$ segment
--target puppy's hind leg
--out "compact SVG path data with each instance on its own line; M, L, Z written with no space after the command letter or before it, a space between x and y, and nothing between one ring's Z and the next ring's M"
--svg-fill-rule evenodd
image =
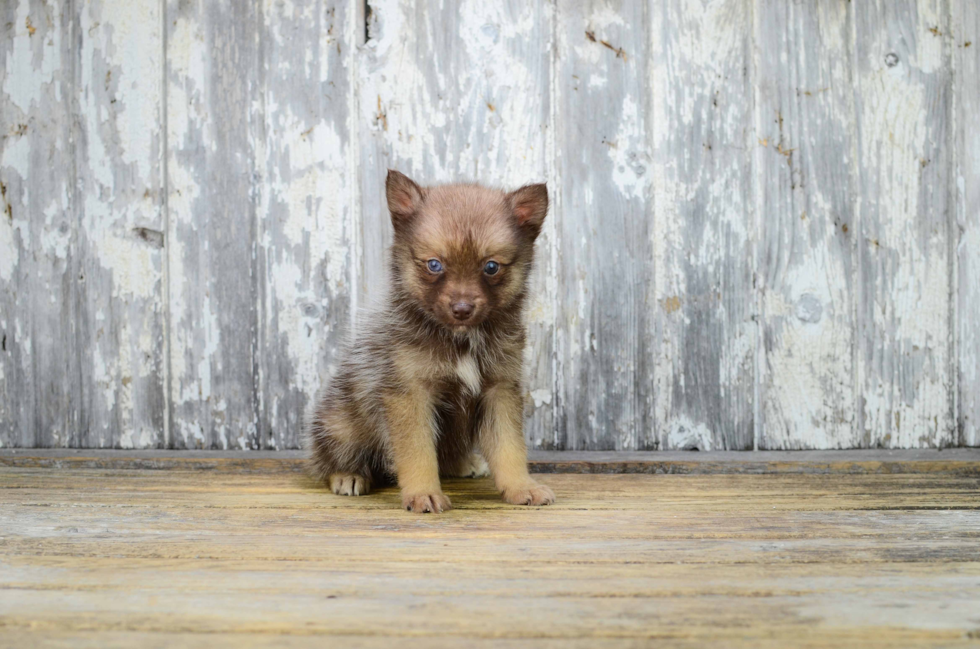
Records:
M473 419L474 403L464 395L457 397L456 401L445 404L437 412L440 431L438 448L440 475L452 478L476 478L490 476L490 470L483 456L474 450Z
M478 478L490 476L490 470L488 464L481 454L474 452L469 452L457 461L456 465L448 469L446 473L447 477L472 478Z
M372 473L370 465L365 459L367 455L363 440L359 438L348 417L325 408L325 412L319 412L310 427L309 440L312 468L317 477L327 485L334 494L352 496L367 495L372 487Z
M334 493L339 495L354 496L366 495L370 490L370 481L366 476L353 473L333 473L328 477L327 484Z

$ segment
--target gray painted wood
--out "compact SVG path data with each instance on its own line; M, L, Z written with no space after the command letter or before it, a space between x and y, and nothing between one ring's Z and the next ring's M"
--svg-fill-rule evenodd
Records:
M655 376L656 424L662 449L749 450L754 444L756 359L758 341L757 296L754 286L756 225L753 211L752 154L756 141L753 125L752 57L752 6L740 0L706 3L690 3L671 0L653 3L652 60L654 198L653 239L656 264L654 295L645 307L658 315Z
M165 321L163 270L164 261L163 160L164 143L162 86L163 80L162 8L157 0L95 0L74 5L76 27L74 164L78 231L73 247L77 267L75 329L81 384L80 417L78 423L79 445L87 447L148 448L164 447Z
M551 8L544 3L475 2L439 5L401 0L370 2L369 38L357 63L357 91L361 182L358 279L359 302L369 303L385 282L384 249L391 241L391 228L384 196L386 169L395 167L424 185L469 179L510 189L529 183L549 180L549 160ZM554 323L552 253L555 223L562 215L553 210L537 246L533 301L529 306L530 336L526 401L529 421L528 432L532 445L551 448L556 445L551 413L555 403L551 352Z
M863 445L854 425L855 403L853 360L855 341L853 288L854 274L854 206L857 184L855 157L857 145L853 96L853 28L850 2L791 3L769 0L760 3L755 29L757 54L756 101L755 173L761 246L758 259L763 322L760 376L761 422L758 448L849 448Z
M960 444L980 447L980 130L977 126L976 116L980 115L980 5L968 2L952 2L952 26L949 42L953 55L953 74L955 165L953 172L957 227L951 231L956 235L957 286L958 380L959 395L958 423L961 435Z
M70 1L56 2L4 2L0 8L0 172L0 344L0 443L4 446L78 446L85 440L78 429L82 387L76 332L76 301L80 267L76 252L78 230L72 130L76 84L73 52L77 37Z
M949 170L950 57L945 35L950 31L946 4L937 0L877 0L854 4L856 81L855 88L858 130L859 205L857 215L858 256L857 331L859 344L857 368L861 402L859 428L863 444L887 447L946 446L957 438L953 411L955 371L952 366L950 305L951 284Z
M644 303L653 265L648 214L650 193L649 100L644 90L649 58L649 38L646 6L640 3L583 0L558 4L557 128L557 167L560 201L556 216L558 255L558 340L556 372L563 385L559 401L557 429L564 449L635 449L642 434L644 448L650 444L644 413L652 401L649 389L637 379L650 360L649 338L642 333L648 319Z
M259 317L257 356L261 447L266 448L294 448L300 445L303 417L323 377L329 376L349 328L354 256L352 252L356 175L349 166L350 67L354 58L349 3L318 0L288 3L265 1L261 35L261 125L256 137L256 174L260 175L257 241Z
M255 148L261 132L259 28L261 15L257 5L229 0L168 1L166 18L168 226L167 233L169 311L169 446L177 448L257 448L259 444L259 404L256 378L259 281L256 259L258 165Z
M405 0L278 1L93 0L89 2L11 0L0 7L0 446L267 449L297 448L302 415L329 374L359 309L377 295L390 228L382 194L385 170L394 166L425 183L470 179L507 187L545 180L554 206L538 246L527 354L527 436L533 449L776 449L979 445L980 278L980 141L973 125L980 95L980 10L968 0L624 2L597 0L515 2L491 0L442 6Z

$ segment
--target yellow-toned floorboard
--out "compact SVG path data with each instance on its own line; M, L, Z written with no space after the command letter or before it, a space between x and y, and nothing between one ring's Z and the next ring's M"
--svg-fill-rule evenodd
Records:
M980 646L980 480L940 475L620 475L547 475L538 477L556 489L558 504L540 510L502 504L486 479L445 483L457 509L443 516L418 516L399 510L397 491L388 489L364 498L333 497L301 475L165 471L9 469L0 469L0 646L315 646L374 647L409 646L643 646L653 640L663 646L961 646Z

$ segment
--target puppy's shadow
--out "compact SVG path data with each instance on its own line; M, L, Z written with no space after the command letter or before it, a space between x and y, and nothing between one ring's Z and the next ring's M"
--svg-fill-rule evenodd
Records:
M455 508L466 508L467 504L475 504L500 503L501 497L494 486L492 478L442 478L441 483L444 491L450 498ZM294 475L290 481L293 486L305 492L313 492L335 496L326 485L307 474L299 473ZM360 498L374 500L397 501L399 496L398 486L386 483L372 488L370 493Z

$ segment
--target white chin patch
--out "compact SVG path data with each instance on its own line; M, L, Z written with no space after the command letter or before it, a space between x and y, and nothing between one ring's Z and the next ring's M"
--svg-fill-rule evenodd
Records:
M481 380L477 363L471 354L465 354L458 362L456 368L457 377L471 395L478 395L480 388Z

